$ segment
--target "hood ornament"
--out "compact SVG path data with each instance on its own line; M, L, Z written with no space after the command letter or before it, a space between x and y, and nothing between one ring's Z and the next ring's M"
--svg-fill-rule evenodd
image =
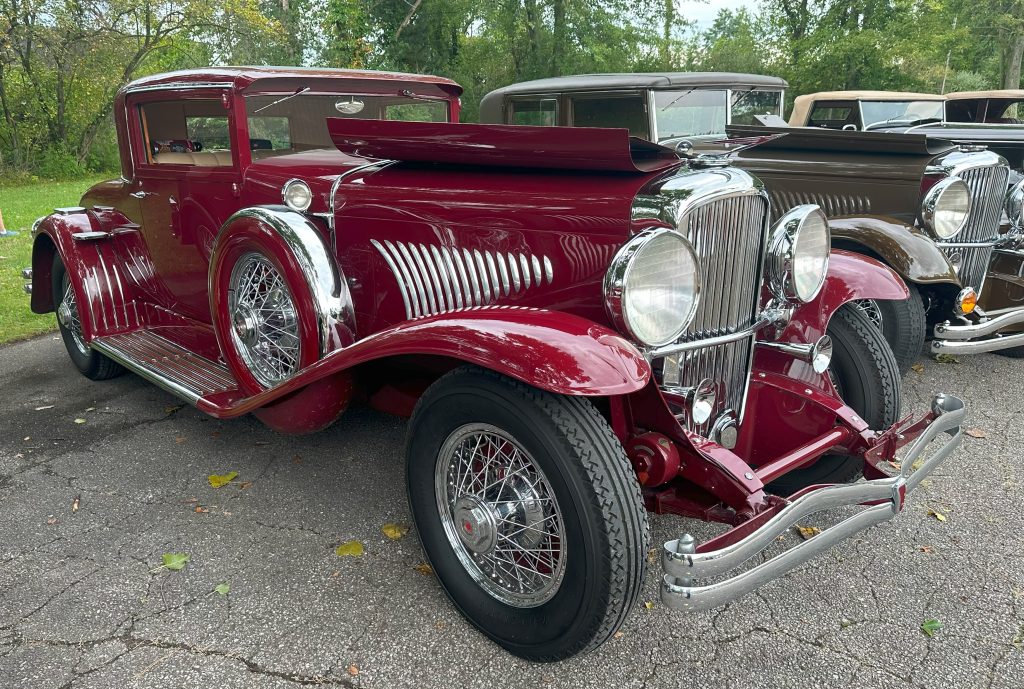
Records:
M787 135L787 133L778 133L769 135L718 140L711 143L721 145L724 150L716 153L696 153L692 141L688 139L682 139L674 147L676 154L690 162L691 166L703 168L716 167L725 167L731 164L731 157L738 152L760 145Z

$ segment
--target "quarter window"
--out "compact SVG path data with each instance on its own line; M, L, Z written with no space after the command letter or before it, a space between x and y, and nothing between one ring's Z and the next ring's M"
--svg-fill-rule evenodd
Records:
M516 100L512 102L511 123L518 125L551 126L558 126L558 115L557 100L553 98L534 100Z

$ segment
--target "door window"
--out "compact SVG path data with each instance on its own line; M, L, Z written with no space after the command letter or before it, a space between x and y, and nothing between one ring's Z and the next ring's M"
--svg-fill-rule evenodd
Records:
M600 127L627 128L632 136L649 139L649 128L647 120L647 111L645 99L639 95L623 96L578 97L572 100L573 127Z
M512 101L510 123L518 125L551 126L558 126L558 113L557 100L553 98L543 98L545 99L517 100Z
M222 103L219 99L148 102L139 106L139 114L145 148L146 162L157 165L182 165L202 167L229 167L233 165L232 159L229 120Z

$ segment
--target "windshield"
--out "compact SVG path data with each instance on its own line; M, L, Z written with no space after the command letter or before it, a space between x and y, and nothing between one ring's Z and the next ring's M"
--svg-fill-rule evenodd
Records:
M327 130L326 118L376 119L443 122L448 121L449 113L448 102L443 100L429 100L396 96L371 96L334 93L330 94L310 93L301 90L297 92L247 96L246 101L250 146L255 159L307 150L334 147Z
M757 123L754 118L760 115L771 115L782 116L782 91L741 90L732 92L732 103L731 124L746 125L753 125Z
M654 91L654 95L657 136L657 143L670 139L688 136L695 136L724 134L727 117L727 90L713 90Z
M943 116L943 101L925 101L912 100L908 101L860 101L864 129L886 123L918 123L932 120L941 121Z

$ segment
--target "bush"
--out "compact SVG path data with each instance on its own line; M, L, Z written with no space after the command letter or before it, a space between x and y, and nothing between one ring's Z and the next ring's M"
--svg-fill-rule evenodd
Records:
M36 174L42 178L54 180L69 180L81 178L87 173L85 166L77 160L76 156L61 148L52 148L44 151L35 167Z

